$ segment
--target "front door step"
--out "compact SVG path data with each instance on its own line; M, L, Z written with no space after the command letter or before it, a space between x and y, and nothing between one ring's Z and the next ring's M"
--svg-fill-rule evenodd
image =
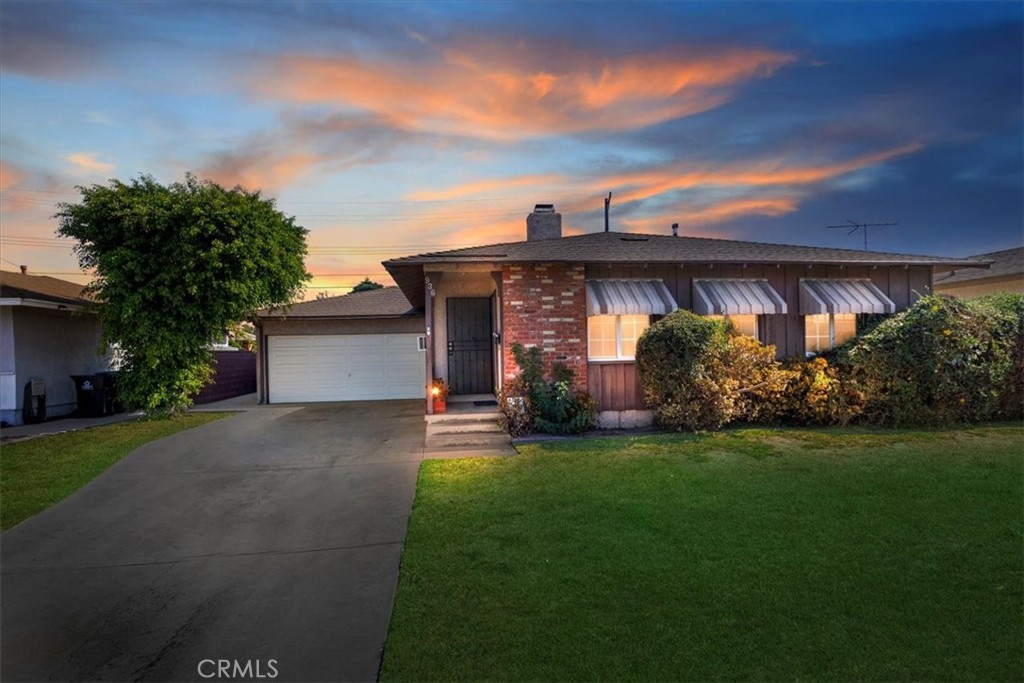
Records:
M426 439L425 446L428 451L449 448L473 447L498 448L505 447L510 448L511 440L508 434L498 425L496 412L481 414L446 414L426 416Z

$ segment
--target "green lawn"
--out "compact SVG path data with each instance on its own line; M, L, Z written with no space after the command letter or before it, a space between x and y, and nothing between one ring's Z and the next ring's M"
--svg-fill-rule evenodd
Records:
M383 665L382 680L865 680L1020 681L1024 673L1024 426L996 426L957 431L893 432L798 430L741 430L706 436L660 435L577 440L523 446L517 458L428 461L422 465Z
M53 505L83 486L133 450L146 443L224 417L228 413L194 413L174 418L126 422L56 435L39 437L6 445L0 448L0 529L6 529Z

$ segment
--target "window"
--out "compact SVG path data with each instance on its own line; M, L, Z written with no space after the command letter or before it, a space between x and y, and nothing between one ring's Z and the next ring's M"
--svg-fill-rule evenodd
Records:
M807 356L812 356L840 345L852 338L856 335L856 314L850 313L838 313L836 314L821 314L805 316L805 352Z
M650 323L650 315L598 315L588 317L588 358L592 360L631 360L635 358L637 340Z
M750 314L744 314L742 315L729 315L725 316L719 315L710 315L706 317L717 319L729 319L740 333L754 338L760 340L758 315Z

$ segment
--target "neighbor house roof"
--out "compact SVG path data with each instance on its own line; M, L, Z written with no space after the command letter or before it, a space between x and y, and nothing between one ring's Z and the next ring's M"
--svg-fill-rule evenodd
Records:
M512 242L422 254L385 261L384 266L403 290L410 294L412 301L422 297L422 269L432 264L451 263L513 263L546 262L603 263L690 263L701 264L736 263L759 264L794 264L817 263L836 265L920 265L954 267L987 267L987 261L979 258L954 258L767 243L699 237L610 232L602 232L553 239Z
M80 307L89 303L89 299L83 295L83 285L47 276L35 275L9 271L0 271L0 298L7 300L19 300L19 303L34 302L43 302L61 305Z
M970 281L982 279L1005 277L1017 275L1024 275L1024 247L1016 247L1009 249L977 255L967 258L991 261L990 269L982 270L971 268L955 271L941 278L936 278L936 285Z
M288 306L262 310L257 312L257 317L262 318L284 317L291 318L370 318L420 316L420 311L413 307L398 287L387 287L382 289L355 292L344 295L292 304Z

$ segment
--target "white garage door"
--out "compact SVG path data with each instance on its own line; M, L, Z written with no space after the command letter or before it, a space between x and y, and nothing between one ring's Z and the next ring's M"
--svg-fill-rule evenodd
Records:
M425 389L425 353L418 350L418 334L368 334L364 335L330 335L268 336L268 374L270 403L424 398Z

